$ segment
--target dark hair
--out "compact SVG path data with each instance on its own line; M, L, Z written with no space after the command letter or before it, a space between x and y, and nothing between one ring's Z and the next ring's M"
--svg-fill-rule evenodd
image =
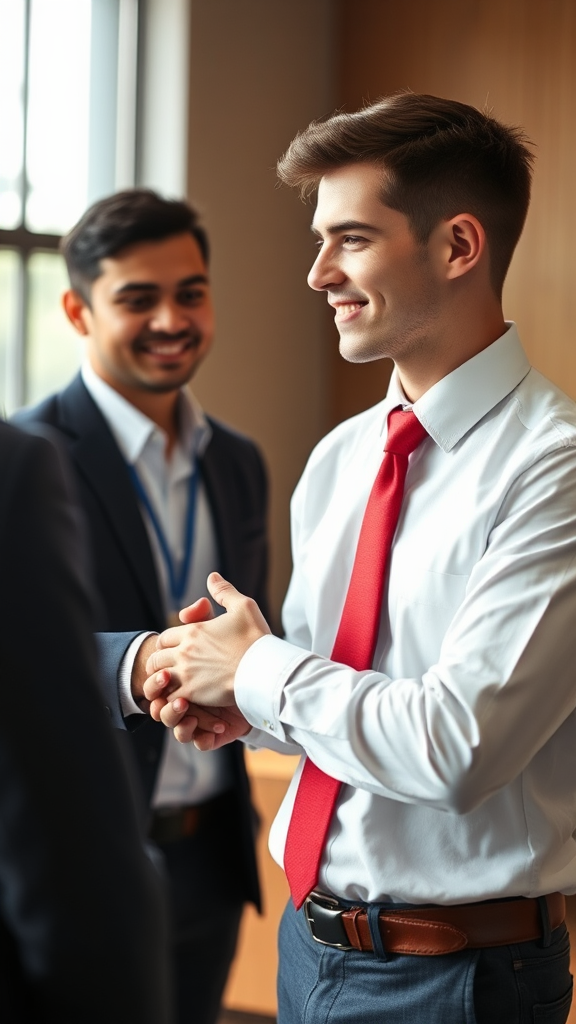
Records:
M199 222L198 214L188 203L178 200L166 199L149 188L133 188L121 191L96 202L83 215L78 223L61 241L60 250L65 259L72 287L81 294L87 303L90 299L90 285L102 273L100 262L104 258L114 256L127 247L140 242L159 241L177 234L190 233L196 241L207 264L209 256L209 246L206 232Z
M466 104L429 95L401 92L385 98L352 114L338 113L326 119L313 122L295 138L278 164L278 175L285 184L298 187L303 197L309 195L328 171L356 162L372 162L383 165L381 202L406 215L417 240L424 245L437 223L465 212L473 214L483 225L488 241L492 285L499 296L516 245L521 234L529 204L533 155L528 148L530 141L520 128L506 126L486 113Z

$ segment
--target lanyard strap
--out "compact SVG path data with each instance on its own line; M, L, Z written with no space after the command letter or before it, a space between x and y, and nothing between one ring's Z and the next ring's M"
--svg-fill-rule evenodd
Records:
M148 495L133 465L127 466L134 487L139 499L146 510L157 538L166 567L169 585L172 610L178 610L183 606L185 590L189 572L192 555L196 514L198 474L198 469L196 463L189 480L188 503L186 518L184 542L184 556L178 572L176 568L165 533L153 507Z

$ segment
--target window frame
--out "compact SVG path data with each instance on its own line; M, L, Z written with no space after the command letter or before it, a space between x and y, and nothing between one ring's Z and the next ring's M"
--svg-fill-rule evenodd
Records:
M58 234L32 231L26 225L29 186L27 169L30 63L30 47L32 0L24 0L23 63L24 67L22 96L23 116L20 186L20 223L14 229L0 228L0 250L9 250L17 255L19 268L15 301L15 318L14 331L8 339L5 367L4 401L9 412L16 410L26 402L27 368L27 350L30 311L29 260L34 253L58 254L62 235ZM113 141L115 145L115 189L135 185L138 147L139 105L141 65L140 58L142 0L118 0L118 44L116 102L116 122Z

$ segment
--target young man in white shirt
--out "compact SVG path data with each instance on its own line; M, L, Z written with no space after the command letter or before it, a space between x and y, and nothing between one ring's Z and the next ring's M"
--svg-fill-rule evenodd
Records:
M531 155L523 134L464 104L424 95L397 94L353 115L339 114L299 134L278 166L281 179L305 192L319 190L313 225L320 248L308 281L334 308L342 355L353 362L392 357L395 367L387 396L378 406L337 427L314 451L292 501L294 572L284 609L285 641L272 637L258 608L216 574L209 580L211 593L229 614L165 632L149 662L152 713L206 750L242 733L246 742L306 754L271 831L271 853L294 876L312 858L309 847L326 780L337 779L335 803L304 909L287 908L280 931L279 1019L282 1024L361 1021L365 1024L524 1024L532 1020L566 1021L572 991L563 894L576 892L576 713L574 608L576 603L576 413L573 403L529 365L513 325L503 321L501 288L529 206ZM334 654L346 616L355 614L358 637L370 609L370 571L358 582L356 571L372 489L396 409L416 419L421 443L410 448L403 497L387 562L371 663L361 668ZM188 611L189 620L209 615L205 601ZM202 706L223 717L217 733ZM299 832L303 809L308 812L308 833Z

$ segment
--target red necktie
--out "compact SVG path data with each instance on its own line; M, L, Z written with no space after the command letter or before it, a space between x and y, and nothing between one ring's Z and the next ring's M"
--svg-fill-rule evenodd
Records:
M369 497L360 532L353 568L331 660L348 665L359 671L371 668L377 640L388 559L400 512L409 457L426 436L426 431L412 411L404 412L397 408L388 415L388 433L384 450L384 457ZM301 775L286 839L284 866L294 903L298 910L316 884L327 833L341 785L340 781L325 774L307 757Z

